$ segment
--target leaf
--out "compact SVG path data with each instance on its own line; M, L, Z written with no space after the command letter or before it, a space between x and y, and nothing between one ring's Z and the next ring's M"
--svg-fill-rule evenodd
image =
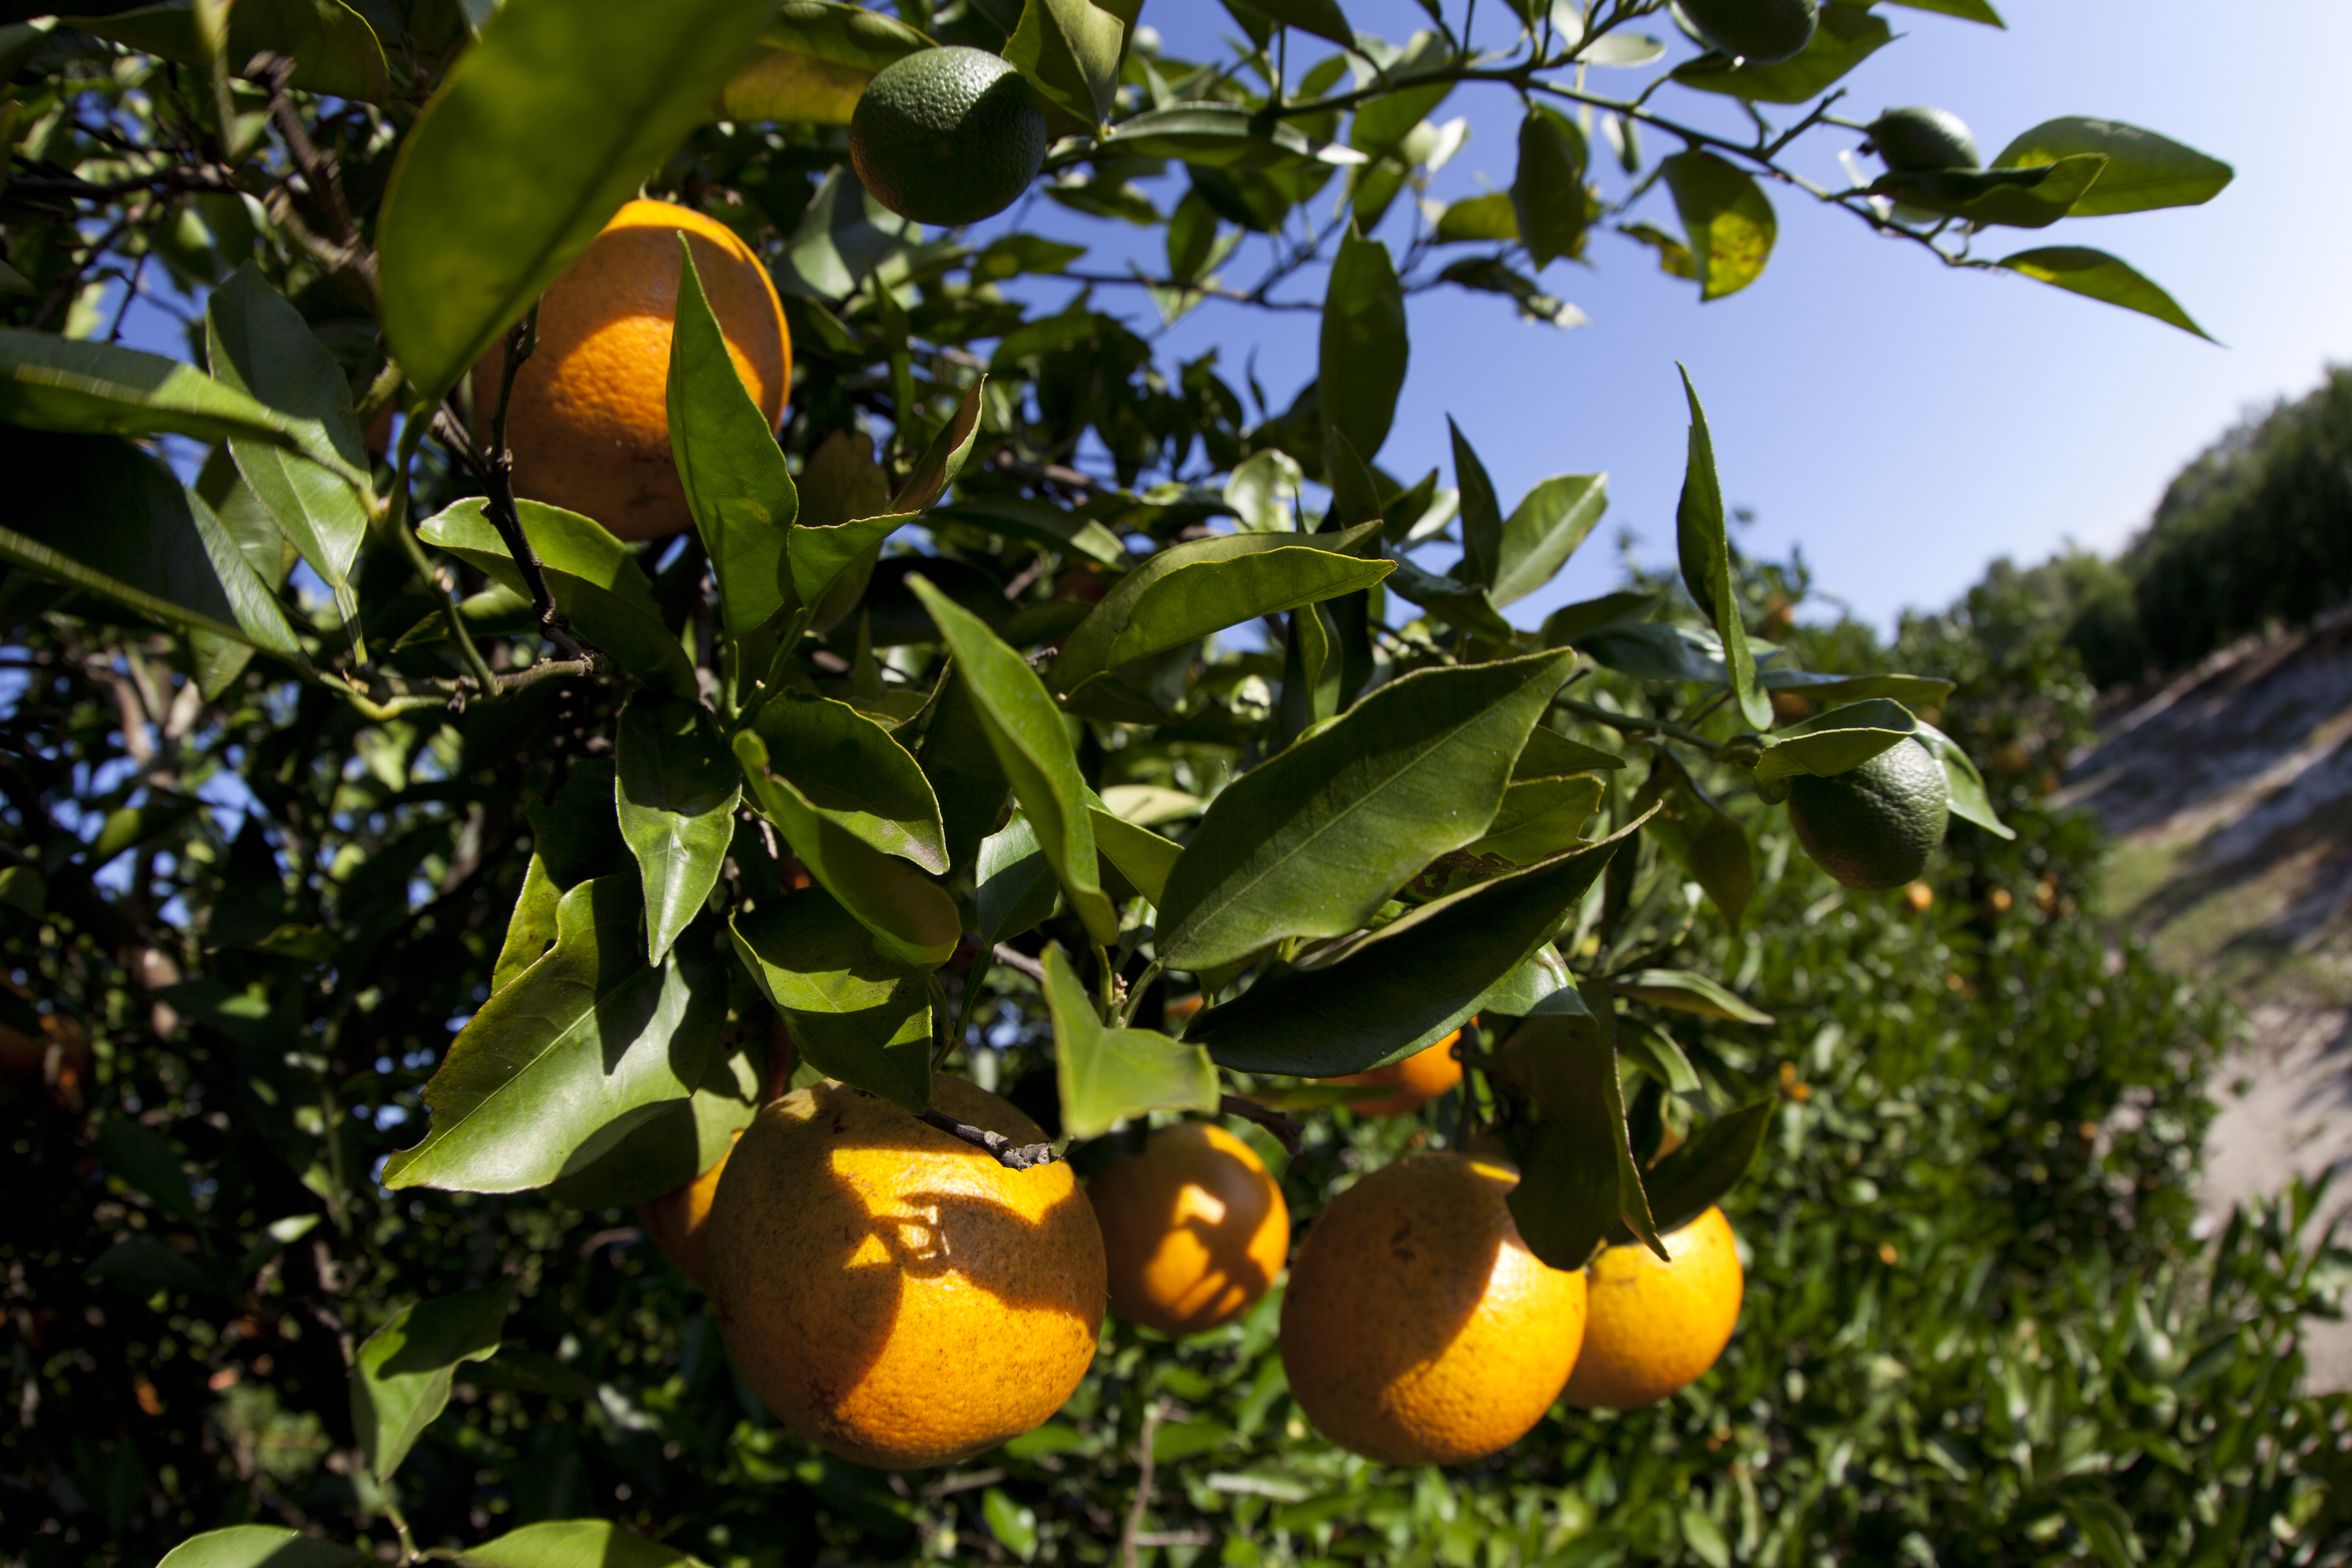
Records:
M1630 1144L1616 1053L1614 1005L1604 986L1585 983L1585 1015L1543 1015L1525 1021L1499 1050L1495 1071L1518 1084L1535 1101L1541 1119L1511 1135L1522 1178L1507 1199L1524 1242L1536 1256L1556 1268L1580 1268L1621 1222L1663 1257L1642 1177Z
M1539 284L1490 256L1458 258L1439 270L1438 280L1479 291L1504 295L1513 300L1521 318L1566 330L1588 324L1590 318L1576 306L1544 291Z
M822 889L804 889L731 917L730 928L736 952L768 999L788 1020L804 1059L820 1071L919 1112L930 1104L929 1074L935 1034L931 989L926 969L878 951L859 923Z
M795 522L790 531L787 552L795 593L801 604L814 606L824 603L833 589L846 579L859 564L899 527L914 520L916 514L885 514L824 526L814 526Z
M510 1192L540 1187L588 1164L639 1123L690 1095L702 1078L724 1016L724 986L709 961L681 948L657 969L644 963L638 879L621 875L593 878L565 893L558 907L558 939L550 953L487 1001L457 1036L423 1095L433 1122L424 1141L388 1158L381 1179L387 1187L431 1186L451 1191Z
M1354 31L1336 0L1242 0L1246 7L1280 24L1294 26L1347 48L1355 47Z
M1695 263L1703 301L1722 298L1747 287L1763 272L1777 237L1777 218L1762 189L1748 174L1709 153L1688 152L1664 158L1660 166L1674 196Z
M1580 644L1588 631L1619 622L1639 623L1658 605L1659 595L1638 590L1627 590L1565 605L1547 617L1540 631L1544 647L1554 647Z
M1624 68L1645 65L1664 56L1666 47L1663 40L1651 36L1612 30L1576 50L1577 63Z
M1152 576L1134 600L1106 657L1112 670L1192 643L1216 631L1368 588L1391 574L1391 564L1297 544L1187 563Z
M1426 609L1442 621L1465 634L1505 647L1517 646L1517 633L1499 614L1487 589L1423 571L1409 560L1398 559L1394 572L1384 585L1398 595Z
M1127 31L1120 16L1087 0L1025 0L1018 24L1002 52L1045 99L1092 130L1110 115Z
M940 678L941 688L934 704L933 715L918 752L919 762L939 801L945 845L952 868L971 867L976 847L995 826L1010 791L1010 781L997 762L970 688L951 663Z
M740 776L719 726L702 706L645 691L632 699L620 715L615 740L615 802L621 834L640 868L646 916L647 963L659 964L682 930L701 911L718 879L733 836L734 813L740 797Z
M1919 720L1914 737L1937 757L1946 773L1951 813L1984 828L2003 839L2014 839L2015 832L2001 822L1993 808L1980 773L1960 748L1936 727Z
M1438 243L1507 242L1519 238L1517 213L1510 192L1495 191L1449 203L1433 226L1433 239Z
M2213 341L2164 289L2117 258L2098 250L2076 247L2050 247L2017 253L2003 259L2000 265L2032 279L2090 298L2146 314L2209 341Z
M1623 757L1563 737L1539 722L1528 736L1510 775L1513 783L1605 770L1622 769L1625 764Z
M1172 103L1138 114L1116 126L1101 142L1098 156L1180 160L1197 166L1217 168L1293 169L1318 164L1347 165L1367 163L1367 155L1353 149L1315 140L1286 121L1270 121L1241 105L1205 101Z
M1238 1070L1320 1078L1358 1072L1414 1054L1464 1024L1489 990L1552 939L1638 824L1556 859L1421 907L1379 929L1333 962L1311 969L1274 971L1240 995L1201 1016L1188 1031L1222 1066Z
M1496 573L1489 590L1496 606L1508 605L1547 584L1596 526L1607 507L1605 475L1559 475L1542 479L1524 497L1502 527Z
M40 436L0 426L0 465L10 476L9 503L0 528L0 560L124 605L145 617L181 631L222 637L272 652L307 674L310 666L281 608L203 500L183 488L156 459L120 438L101 436Z
M2104 1568L2136 1568L2145 1558L2129 1513L2112 1498L2094 1492L2074 1492L2062 1495L2058 1500L2067 1518L2071 1520Z
M1687 370L1679 366L1691 416L1687 470L1677 510L1678 551L1683 581L1722 639L1728 679L1738 710L1750 728L1761 731L1771 723L1770 705L1757 683L1755 661L1748 643L1726 535L1725 510L1707 422Z
M699 699L696 674L677 638L664 623L647 580L629 549L593 520L541 503L518 499L517 514L557 605L575 630L625 668L687 701ZM479 497L459 500L419 527L419 538L464 560L520 595L528 593L522 575L486 513L487 500Z
M1587 776L1538 778L1510 783L1488 832L1465 848L1469 856L1497 856L1519 867L1535 865L1580 844L1581 829L1599 806L1604 787L1600 780Z
M365 20L341 0L239 0L229 11L224 62L234 75L258 75L256 58L266 53L292 65L289 86L310 93L382 104L388 96L387 68L382 44ZM200 36L194 9L186 0L67 19L69 26L183 66L208 68L211 57Z
M1638 1032L1620 1030L1617 1044L1621 1061L1649 1074L1666 1091L1680 1094L1696 1094L1705 1088L1680 1046L1655 1026Z
M428 398L443 395L562 272L664 158L705 117L771 12L774 0L677 0L654 7L630 0L507 0L456 63L402 141L374 229L381 283L379 313L389 346L414 386Z
M1139 892L1156 907L1163 900L1166 881L1183 851L1172 841L1117 816L1089 791L1089 817L1099 852Z
M1060 886L1025 816L1015 810L1003 829L980 842L976 865L976 900L981 950L986 954L998 944L1032 930L1052 915L1059 898Z
M24 329L0 328L0 423L55 432L142 437L170 432L211 443L243 437L304 455L332 468L342 463L319 422L281 412L184 363L103 342L68 339Z
M699 279L691 244L681 233L682 264L667 373L666 408L674 461L694 522L716 578L722 625L740 644L786 608L784 565L787 536L799 514L799 498L772 426L743 383Z
M1660 1235L1664 1237L1683 1228L1729 1194L1751 1167L1769 1129L1778 1102L1769 1096L1720 1117L1696 1131L1690 1139L1657 1163L1643 1178Z
M1608 985L1617 994L1658 1005L1743 1024L1771 1025L1774 1017L1753 1007L1715 980L1688 970L1649 969L1609 979Z
M1890 0L1891 3L1923 11L1951 16L2000 28L2006 25L1987 0Z
M1759 671L1759 684L1768 691L1792 690L1811 699L1854 701L1874 698L1887 698L1910 707L1940 707L1950 697L1956 683L1940 679L1903 674L1848 676L1777 668Z
M780 292L817 300L841 302L856 290L882 262L904 251L920 233L915 225L891 212L863 189L851 168L845 163L826 174L805 209L780 260L770 268Z
M1765 748L1754 769L1758 784L1767 784L1801 774L1828 777L1854 769L1915 732L1917 721L1899 703L1885 699L1874 699L1834 709L1762 740Z
M1979 226L1993 225L2034 228L2048 226L2064 216L2103 176L2105 155L2081 153L2054 163L2027 169L1931 170L1884 174L1868 188L1873 194L1887 195L1908 205L1962 219Z
M1583 134L1573 121L1548 107L1537 105L1523 117L1518 132L1517 171L1509 193L1517 237L1526 242L1533 265L1539 270L1557 258L1580 256L1595 206L1584 184L1590 153Z
M517 1282L510 1275L493 1286L417 1303L400 1310L361 1345L354 1359L351 1383L352 1422L371 1470L379 1481L387 1480L447 1403L454 1368L461 1363L484 1361L496 1353Z
M1350 233L1343 237L1328 279L1320 325L1318 371L1325 427L1343 432L1364 462L1372 462L1390 433L1409 357L1409 335L1402 288L1385 244Z
M1476 1005L1479 1016L1517 1017L1554 1014L1584 1015L1588 1010L1576 987L1575 978L1553 947L1540 945L1528 961L1513 969L1479 996Z
M1087 817L1085 784L1062 714L1033 669L975 616L957 605L919 574L908 580L943 636L970 689L990 744L1076 913L1095 942L1107 944L1117 939L1119 920L1097 880L1097 847Z
M2117 121L2070 115L2047 121L2015 138L1992 162L1995 168L2024 168L2056 163L2077 154L2098 153L2107 160L2095 184L2066 209L2071 216L2105 216L2204 204L2226 187L2235 176L2231 165L2149 131Z
M1590 628L1576 638L1576 646L1603 666L1643 679L1691 681L1720 685L1729 678L1719 640L1689 628L1659 622L1618 621Z
M1796 57L1775 65L1738 64L1712 51L1680 65L1671 73L1673 79L1690 88L1752 100L1785 104L1804 103L1820 95L1895 37L1887 22L1862 6L1833 4L1819 7L1819 25L1811 44Z
M855 5L815 0L785 0L759 35L749 56L728 80L719 96L719 118L740 122L772 121L846 126L867 81L887 65L932 46L931 40L900 20Z
M358 1568L369 1560L351 1547L281 1527L246 1525L213 1531L192 1537L165 1554L156 1568Z
M536 1522L457 1553L459 1568L702 1568L698 1559L603 1519Z
M1234 962L1283 937L1339 935L1359 926L1422 865L1482 835L1499 807L1513 762L1573 662L1571 655L1544 654L1484 664L1420 670L1376 689L1334 722L1244 774L1214 799L1169 882L1158 928L1159 953L1169 965L1195 972Z
M757 733L746 731L733 737L733 747L757 809L779 828L813 878L872 933L886 954L924 969L934 969L951 956L961 938L961 923L952 898L901 858L875 848L822 813L789 779L772 773L766 746Z
M110 1247L87 1268L85 1277L142 1300L162 1292L185 1296L205 1296L232 1300L238 1299L237 1282L218 1259L184 1257L156 1238L146 1236L135 1236Z
M108 1172L147 1196L163 1211L193 1226L200 1223L194 1193L179 1155L161 1133L137 1121L121 1116L109 1116L98 1121L94 1129L99 1155Z
M314 422L351 473L366 474L369 461L341 367L295 309L273 290L248 261L210 295L205 314L208 360L215 380L289 416ZM228 446L237 468L279 528L309 563L331 584L344 584L370 523L362 494L335 473L270 443L233 437Z
M692 1097L641 1123L593 1163L550 1185L548 1196L590 1212L648 1203L689 1183L727 1157L736 1136L750 1124L765 1092L770 1050L770 1019L755 1009L751 1022L730 1028Z
M1058 944L1052 944L1044 953L1045 992L1052 1017L1063 1131L1073 1138L1099 1137L1121 1121L1154 1110L1214 1111L1221 1100L1217 1072L1205 1050L1151 1030L1107 1027L1094 1011L1091 1000Z
M1465 552L1455 574L1482 585L1492 585L1499 572L1505 522L1490 477L1471 446L1449 415L1448 426L1458 489Z
M1753 892L1755 880L1752 852L1744 828L1710 796L1672 752L1660 751L1650 780L1635 799L1636 807L1650 800L1668 799L1669 806L1653 820L1652 832L1663 849L1698 884L1736 933Z
M936 522L964 523L1045 548L1079 556L1124 571L1130 562L1124 545L1098 521L1049 504L1015 498L987 497L966 499L960 497L957 503L934 514Z
M983 374L962 395L954 416L933 437L890 499L886 510L904 517L928 510L959 477L977 442L983 408L987 377Z
M842 700L787 690L781 692L760 710L751 726L765 745L770 770L789 780L817 813L877 850L903 858L937 875L950 868L939 801L918 763L881 723Z

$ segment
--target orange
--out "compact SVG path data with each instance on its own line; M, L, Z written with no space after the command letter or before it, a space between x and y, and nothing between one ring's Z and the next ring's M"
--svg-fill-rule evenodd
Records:
M1020 1172L868 1092L829 1079L764 1106L728 1158L706 1230L716 1311L726 1349L748 1384L793 1430L840 1458L898 1470L948 1464L988 1449L1044 1423L1075 1389L1093 1359L1107 1297L1103 1242L1094 1215L1066 1163ZM1041 1129L1012 1106L961 1079L934 1078L933 1105L949 1116L1027 1143L1045 1141Z
M1658 1402L1695 1380L1713 1365L1729 1341L1740 1309L1744 1279L1730 1226L1719 1208L1710 1207L1699 1219L1662 1238L1674 1261L1664 1263L1642 1244L1607 1247L1588 1266L1589 1302L1582 1327L1582 1348L1563 1395L1570 1404L1587 1408L1633 1410Z
M740 377L772 428L780 422L791 382L791 346L778 295L757 255L733 232L699 213L667 202L628 202L541 300L536 349L518 372L509 406L508 432L516 494L592 517L622 540L646 540L677 532L690 525L689 510L675 468L667 424L667 386L681 266L677 233L688 234L698 276ZM486 438L498 401L504 352L502 342L477 363L473 383L478 428Z
M1154 1131L1141 1151L1123 1157L1094 1177L1087 1191L1104 1236L1110 1307L1129 1321L1175 1337L1202 1333L1234 1320L1264 1296L1280 1272L1289 1249L1289 1215L1279 1188L1250 1145L1221 1127L1188 1121Z
M707 1172L664 1195L637 1205L637 1214L644 1229L679 1270L707 1291L710 1286L707 1224L712 1203L729 1158L724 1153Z
M1576 1362L1586 1302L1586 1276L1545 1266L1524 1246L1506 1203L1519 1176L1509 1165L1448 1153L1411 1155L1368 1175L1335 1200L1312 1225L1295 1261L1282 1311L1279 1344L1293 1395L1325 1437L1365 1457L1392 1464L1448 1464L1475 1458L1506 1447L1530 1429L1555 1401Z
M1463 1068L1452 1052L1462 1033L1457 1029L1425 1049L1402 1060L1332 1080L1342 1084L1396 1085L1399 1092L1374 1100L1353 1103L1350 1108L1359 1115L1396 1116L1412 1114L1460 1084Z

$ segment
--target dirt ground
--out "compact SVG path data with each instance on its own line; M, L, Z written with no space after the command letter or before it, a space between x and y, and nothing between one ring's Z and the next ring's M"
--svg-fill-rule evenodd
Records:
M2221 1112L2209 1140L2202 1194L2203 1224L2217 1226L2235 1202L2279 1191L2294 1176L2338 1171L2329 1212L2343 1213L2352 1191L2352 610L2307 631L2239 646L2106 716L2097 746L2072 761L2058 802L2094 809L2114 837L2108 878L2109 910L2139 929L2173 967L2224 984L2243 1007L2249 1029L2215 1078ZM2312 1323L2306 1342L2310 1386L2316 1390L2352 1389L2352 1323Z

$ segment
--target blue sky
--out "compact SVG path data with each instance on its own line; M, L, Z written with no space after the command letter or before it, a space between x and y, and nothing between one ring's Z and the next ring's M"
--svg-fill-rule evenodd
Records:
M2117 253L2170 290L2223 348L2138 316L2016 278L1949 272L1907 245L1878 240L1848 216L1776 191L1780 242L1766 275L1743 293L1705 306L1630 242L1597 237L1590 268L1556 262L1543 281L1592 318L1572 332L1516 321L1502 301L1446 291L1413 301L1412 371L1383 466L1412 476L1446 461L1445 416L1460 420L1508 503L1549 472L1609 472L1611 516L1554 587L1512 611L1525 624L1552 605L1608 591L1618 574L1613 531L1632 527L1649 559L1668 555L1686 424L1673 362L1686 361L1708 405L1727 497L1759 513L1742 542L1761 552L1803 547L1823 588L1882 625L1902 608L1946 604L1998 556L2039 560L2068 539L2112 551L2143 522L2173 471L2249 408L2314 386L2328 361L2352 361L2352 220L2335 195L2343 178L2324 125L2352 46L2352 8L2328 0L2243 0L2218 28L2213 9L2179 0L1996 0L2011 25L2002 32L1905 8L1881 7L1903 36L1848 78L1852 119L1906 103L1940 104L1968 120L1988 156L2032 124L2070 112L2122 120L2164 132L2237 165L2237 182L2207 206L1987 235L1979 252L1997 258L2042 243L2084 244ZM1217 342L1234 373L1249 346L1277 404L1313 371L1315 321L1211 307L1178 323L1166 346L1187 357ZM1503 89L1463 89L1433 118L1468 115L1474 140L1437 178L1440 197L1510 182L1517 110ZM1157 0L1142 12L1172 53L1202 58L1233 26L1210 0ZM1412 0L1345 0L1353 25L1399 42L1425 19ZM1817 131L1791 152L1803 173L1842 186L1836 154L1860 137ZM1734 129L1737 111L1725 102L1668 88L1654 106L1702 125ZM1593 73L1593 85L1640 86L1652 70ZM1118 245L1114 225L1082 223L1082 237ZM1661 17L1646 25L1681 55L1689 47ZM1643 216L1675 226L1662 191Z

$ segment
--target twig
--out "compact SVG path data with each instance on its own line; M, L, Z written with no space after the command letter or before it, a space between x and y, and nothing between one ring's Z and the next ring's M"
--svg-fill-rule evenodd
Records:
M1041 964L1034 959L1003 942L993 946L992 956L994 962L1025 975L1042 986L1045 981L1045 973Z
M1137 1568L1142 1524L1154 1484L1155 1462L1153 1448L1157 1429L1165 1418L1168 1405L1162 1398L1147 1406L1138 1438L1138 1481L1121 1535L1120 1551L1123 1568Z
M1019 1145L999 1133L955 1120L936 1110L925 1110L919 1118L923 1122L988 1152L1007 1168L1024 1171L1055 1163L1059 1158L1050 1142Z
M491 424L489 448L481 460L488 518L525 581L542 633L562 658L573 661L586 657L586 650L571 634L568 622L553 600L541 566L520 524L512 486L512 456L506 440L509 409L516 374L536 347L537 306L508 333L499 399Z
M1289 1154L1296 1156L1301 1152L1301 1130L1297 1121L1287 1114L1243 1097L1226 1094L1222 1096L1218 1109L1221 1114L1249 1121L1265 1129L1279 1142Z

